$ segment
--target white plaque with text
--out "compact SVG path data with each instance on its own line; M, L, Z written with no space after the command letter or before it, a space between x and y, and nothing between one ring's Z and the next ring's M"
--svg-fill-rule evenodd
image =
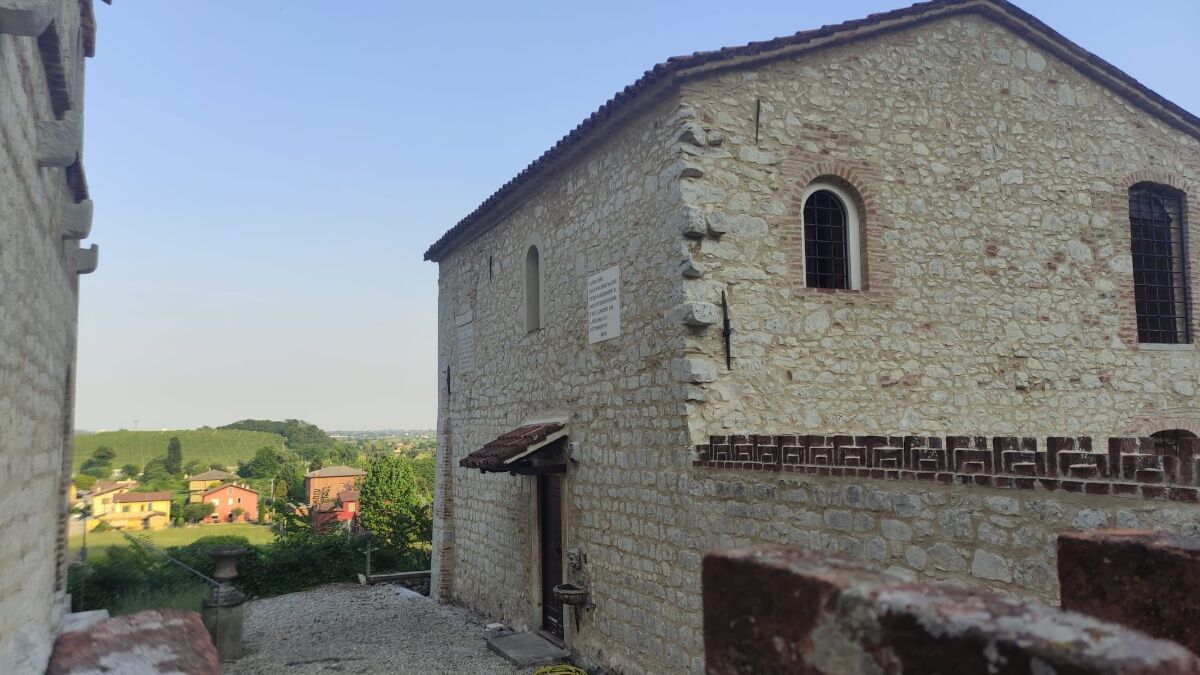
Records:
M619 264L588 277L587 292L588 343L592 344L618 337L621 333L620 321Z
M467 311L457 317L458 365L461 372L468 372L474 369L474 351L473 318L473 312Z

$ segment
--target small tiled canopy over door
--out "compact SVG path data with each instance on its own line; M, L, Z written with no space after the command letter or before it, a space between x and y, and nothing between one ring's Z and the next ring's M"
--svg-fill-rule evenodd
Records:
M565 461L562 450L567 434L566 424L557 422L524 425L506 433L487 443L484 447L469 454L459 461L461 467L476 468L484 472L504 472L523 475L565 474Z

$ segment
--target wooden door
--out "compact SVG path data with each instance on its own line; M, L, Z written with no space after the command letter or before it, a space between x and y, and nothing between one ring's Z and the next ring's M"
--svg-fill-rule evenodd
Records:
M564 637L563 617L563 605L554 597L553 588L563 582L562 551L562 475L545 475L539 477L539 502L538 506L541 558L542 629L560 639Z

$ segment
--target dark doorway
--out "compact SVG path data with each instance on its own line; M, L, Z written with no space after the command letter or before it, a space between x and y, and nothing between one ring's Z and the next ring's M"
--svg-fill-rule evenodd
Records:
M564 636L562 604L557 600L552 589L563 582L562 553L562 519L561 515L562 483L562 475L544 475L538 478L538 507L541 559L542 629L561 640Z

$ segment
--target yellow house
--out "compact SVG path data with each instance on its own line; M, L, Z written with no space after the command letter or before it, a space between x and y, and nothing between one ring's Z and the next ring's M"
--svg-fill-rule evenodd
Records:
M203 501L203 493L209 488L225 481L237 478L235 475L221 470L213 469L208 471L188 477L189 503L198 503Z
M137 484L133 481L99 481L93 485L92 489L84 498L90 510L91 517L97 518L114 510L114 499L117 495L129 492Z
M169 525L171 509L171 491L161 492L124 492L113 496L113 510L106 513L97 519L89 521L90 529L95 529L93 523L103 522L112 528L130 530L163 530Z

